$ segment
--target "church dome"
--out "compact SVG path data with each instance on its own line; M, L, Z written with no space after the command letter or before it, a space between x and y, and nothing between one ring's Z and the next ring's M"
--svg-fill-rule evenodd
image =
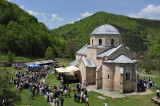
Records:
M103 25L102 25L98 27L95 29L94 30L91 34L91 35L96 34L120 34L120 33L114 26L107 24Z

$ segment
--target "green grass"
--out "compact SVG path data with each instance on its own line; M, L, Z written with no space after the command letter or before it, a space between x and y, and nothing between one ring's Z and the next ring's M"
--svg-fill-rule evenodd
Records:
M24 106L25 104L29 104L27 105L31 104L33 106L50 106L50 105L42 95L38 96L39 95L35 96L32 100L29 99L30 95L30 93L29 89L23 89L22 93L20 93L21 99L21 103L15 104L15 106ZM15 73L16 71L19 72L26 72L23 70L17 70L12 67L6 67L6 70L9 71L9 76L11 76L15 77ZM15 84L12 89L16 92Z
M20 104L16 104L16 106L24 106L25 104L29 104L27 105L31 104L33 106L50 106L50 105L46 100L43 95L38 96L38 95L33 97L33 99L29 99L30 95L30 91L27 89L23 89L22 93L20 93L22 100Z
M23 62L36 61L45 60L45 58L31 57L15 56L12 58L14 58L14 62ZM1 54L0 57L0 62L8 62L8 58L7 54Z
M56 60L69 61L74 61L74 59L70 58L56 58Z
M58 64L61 66L63 66L64 64L65 67L69 66L69 62L59 61L58 60Z

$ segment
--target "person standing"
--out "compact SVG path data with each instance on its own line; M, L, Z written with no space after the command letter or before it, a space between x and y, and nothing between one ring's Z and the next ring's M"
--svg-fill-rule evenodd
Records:
M89 106L88 98L86 98L86 105L84 106Z
M63 96L61 99L61 106L63 106L64 100Z
M67 89L65 89L64 93L65 91L65 97L67 97Z
M157 91L157 96L159 99L159 90L158 87L156 93Z
M59 98L57 96L56 100L57 106L59 106Z
M68 97L70 97L70 89L68 89Z
M80 94L77 95L78 101L79 103L80 101Z
M51 99L51 102L53 102L53 93L52 91L50 95Z
M47 97L47 102L49 102L49 96L50 96L48 91L46 95Z
M75 92L74 97L75 103L77 100L77 94Z
M108 106L107 102L105 102L105 106Z

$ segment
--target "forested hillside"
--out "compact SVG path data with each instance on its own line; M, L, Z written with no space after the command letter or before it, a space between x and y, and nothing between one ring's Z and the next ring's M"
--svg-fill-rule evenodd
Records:
M142 19L137 19L126 17L127 16L116 15L104 12L98 12L91 16L83 19L74 23L75 24L68 24L58 28L52 30L52 34L63 37L64 38L67 40L70 39L74 40L78 46L79 47L80 47L88 43L89 45L89 36L95 28L101 25L106 24L110 24L114 26L119 30L122 35L123 33L123 42L133 50L137 52L137 51L142 50L146 50L147 48L146 42L147 42L150 37L158 32L160 32L160 21L156 20Z
M10 52L17 54L15 55L32 56L43 56L46 48L50 45L49 42L48 34L48 30L46 26L42 23L39 23L37 19L33 16L30 15L26 12L21 9L15 4L8 2L4 0L1 0L0 3L0 49L1 53L8 53L8 51L12 51Z
M49 47L53 47L54 57L67 57L74 58L76 51L86 44L89 44L89 36L94 29L99 26L105 24L110 24L114 26L122 33L123 37L123 41L125 45L129 46L132 50L136 52L141 51L145 51L150 49L150 54L154 55L155 51L160 46L158 42L159 42L159 37L158 33L160 32L160 21L157 20L141 19L130 18L125 16L110 14L111 13L101 12L95 13L94 15L85 18L72 24L68 24L58 28L50 31L42 22L38 22L37 18L31 15L20 8L16 4L8 2L4 0L0 0L0 53L6 54L9 50L16 55L20 56L35 57L44 57L46 49ZM159 45L154 47L151 46L155 44Z

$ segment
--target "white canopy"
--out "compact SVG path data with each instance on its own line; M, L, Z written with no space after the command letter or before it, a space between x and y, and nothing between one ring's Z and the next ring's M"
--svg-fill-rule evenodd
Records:
M65 68L71 72L80 70L76 67L74 66L70 66Z
M56 68L57 72L62 73L64 73L67 72L65 73L69 72L73 72L79 70L78 68L73 66L68 66L70 67L62 68L64 67Z
M56 68L57 72L60 73L71 72L65 68L61 67L60 68Z

